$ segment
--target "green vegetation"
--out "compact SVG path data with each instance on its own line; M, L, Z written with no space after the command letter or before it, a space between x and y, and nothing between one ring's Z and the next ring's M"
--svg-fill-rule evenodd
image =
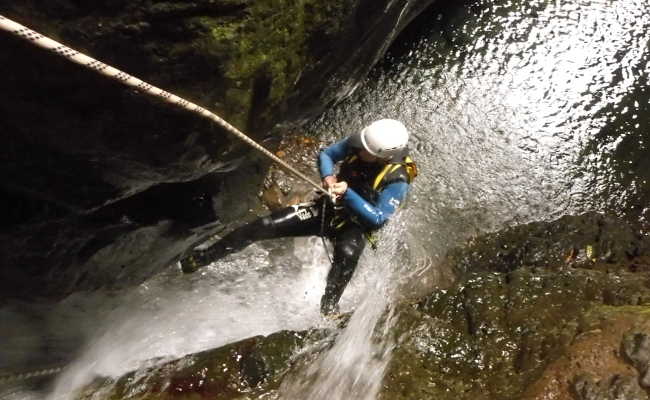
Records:
M194 43L204 52L211 53L225 60L222 66L224 76L227 80L224 103L229 107L228 112L237 126L247 126L248 114L254 103L265 105L264 110L268 113L276 112L293 88L303 69L315 60L311 59L310 36L316 31L331 35L340 30L341 14L347 9L343 1L331 2L318 2L314 0L267 0L253 2L247 7L245 18L229 19L222 17L197 17L196 21L207 32ZM271 115L262 115L266 120ZM260 87L256 89L256 81Z

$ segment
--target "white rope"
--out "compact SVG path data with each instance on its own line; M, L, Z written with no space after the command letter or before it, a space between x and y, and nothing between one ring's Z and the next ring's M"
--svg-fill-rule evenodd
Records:
M6 384L10 382L27 380L33 378L52 375L56 374L63 370L63 367L54 367L56 368L51 368L34 371L27 372L8 375L0 375L0 384Z
M321 193L328 194L322 187L263 147L258 144L239 130L217 115L199 106L180 97L152 85L102 62L83 54L9 19L0 14L0 28L35 45L55 53L67 59L124 84L135 88L140 92L146 93L161 98L167 102L178 106L209 119L216 123L287 170L308 183Z

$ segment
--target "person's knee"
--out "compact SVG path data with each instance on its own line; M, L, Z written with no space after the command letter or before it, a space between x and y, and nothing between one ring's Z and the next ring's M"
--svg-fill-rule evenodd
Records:
M270 216L266 216L258 219L255 221L245 226L241 231L238 236L242 236L241 240L242 239L253 241L273 237L275 230L275 224L273 220Z
M269 232L273 231L275 228L275 223L271 216L268 216L261 218L258 223L259 227L262 231Z
M337 252L340 258L344 260L351 261L356 261L360 256L364 248L363 243L356 241L346 241L338 246Z

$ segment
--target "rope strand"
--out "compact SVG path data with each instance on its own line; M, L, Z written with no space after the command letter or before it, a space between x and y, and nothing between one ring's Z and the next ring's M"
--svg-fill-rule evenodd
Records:
M308 183L321 193L326 194L328 193L318 184L257 143L235 127L217 115L200 106L139 79L122 71L70 48L22 25L5 17L0 14L0 29L6 31L27 41L34 45L50 51L84 67L134 88L140 92L145 93L161 98L167 102L209 119L217 124L269 158L297 177Z
M27 380L33 378L47 376L56 374L62 371L64 367L53 367L55 368L50 368L32 371L7 375L0 375L0 384L5 384L16 381L20 381Z

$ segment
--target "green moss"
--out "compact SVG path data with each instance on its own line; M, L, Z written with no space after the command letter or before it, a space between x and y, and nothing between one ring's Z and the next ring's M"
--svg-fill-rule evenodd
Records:
M224 104L228 104L228 113L236 126L245 127L249 118L248 114L254 101L265 103L267 112L277 111L292 89L302 70L311 62L308 39L315 30L334 31L340 29L340 22L336 20L346 8L343 0L328 2L317 2L313 0L266 0L252 2L246 12L246 16L237 20L228 20L221 17L197 17L194 22L203 28L204 34L193 44L205 52L214 54L225 60L222 68L228 87L235 89L226 91ZM256 80L268 83L268 93L254 93ZM269 114L258 117L270 118ZM264 98L253 98L260 95Z
M416 398L485 400L492 399L517 399L528 385L537 379L548 364L562 355L566 348L579 333L599 328L601 323L621 314L637 316L639 321L647 321L650 310L645 300L650 293L643 280L633 274L617 275L578 269L562 270L553 272L529 268L522 268L507 274L491 273L471 274L459 285L451 289L435 292L415 309L408 309L403 312L397 327L397 336L404 339L395 352L387 378L386 389L381 398L394 400Z
M635 315L641 318L646 319L650 313L650 306L646 305L623 305L619 306L603 305L594 307L586 313L583 319L585 321L595 321L605 319L610 319L614 316L624 314Z

